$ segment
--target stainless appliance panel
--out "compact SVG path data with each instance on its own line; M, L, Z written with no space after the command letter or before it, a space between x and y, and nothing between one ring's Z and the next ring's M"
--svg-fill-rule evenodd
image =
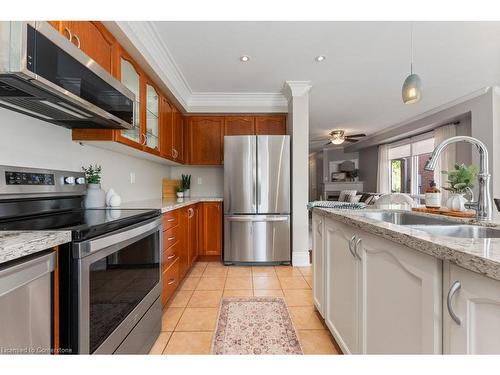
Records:
M161 293L161 265L162 231L161 219L156 219L138 226L132 227L129 231L133 236L127 236L127 231L118 232L124 236L121 242L111 244L94 252L87 252L88 249L93 249L93 243L101 243L105 236L73 245L73 253L74 257L84 256L76 260L78 272L77 288L78 292L78 352L83 355L91 352L97 354L111 354L118 348ZM143 295L144 290L150 288L148 292L132 310L125 305L123 311L127 311L126 315L118 315L113 323L114 327L111 332L106 332L103 338L101 332L96 332L101 337L95 350L90 350L91 346L97 344L91 340L91 304L93 299L96 307L107 304L112 308L116 303L117 311L121 310L119 305L135 303L138 294ZM135 271L129 267L137 260L129 255L130 259L122 259L118 252L129 247L142 240L145 240L157 232L159 240L155 246L153 257L148 255L137 265L155 264L156 280L155 285L150 285L150 275L140 268ZM99 262L124 274L125 278L121 276L105 277L108 281L103 285L102 294L99 288L100 280L92 287L90 277L92 267L98 270ZM126 286L126 281L129 277L130 271L122 272L127 269L136 273L138 284ZM124 265L123 271L116 267L119 263ZM151 286L138 285L144 282ZM151 223L155 224L153 228L150 227ZM97 291L102 295L95 295ZM137 231L138 228L146 229ZM147 249L143 248L145 254Z
M148 354L159 335L161 331L161 325L162 311L160 298L157 299L149 309L114 353L115 354Z
M135 95L114 77L46 22L42 21L0 21L0 90L5 89L0 101L0 106L62 126L80 128L104 128L131 129L133 125ZM49 72L53 73L53 69L41 72L33 70L33 66L41 65L36 61L38 57L50 58L54 68L62 65L65 71L57 73L56 77L49 77ZM98 83L100 88L88 87L85 92L92 93L91 97L79 94L74 87L82 88L89 83L89 76L94 84ZM46 41L44 46L37 40L34 44L30 29ZM62 54L65 58L64 65L59 63ZM52 81L57 77L57 82ZM125 108L123 102L127 103ZM59 53L55 54L56 49Z
M227 263L259 263L268 262L272 263L285 262L290 262L290 219L289 215L225 215L224 234L225 238L224 251L224 262Z
M256 136L226 136L224 139L224 213L256 213Z
M257 212L263 214L281 214L290 213L290 136L257 136Z
M26 261L0 271L0 354L49 354L52 346L52 296L51 275L55 267L55 255L52 253Z

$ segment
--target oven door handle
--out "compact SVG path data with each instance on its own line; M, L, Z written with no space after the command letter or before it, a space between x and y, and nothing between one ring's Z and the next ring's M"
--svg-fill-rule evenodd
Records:
M103 249L122 244L131 240L156 231L161 231L161 218L159 217L137 226L131 228L129 227L117 232L108 234L86 241L74 244L74 249L73 256L76 258L82 258L86 256L97 252Z

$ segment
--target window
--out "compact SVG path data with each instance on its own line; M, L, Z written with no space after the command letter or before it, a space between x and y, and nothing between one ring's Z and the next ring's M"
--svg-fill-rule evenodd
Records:
M390 185L392 193L405 193L413 195L419 195L424 194L425 190L434 178L434 172L426 171L424 167L434 148L434 137L418 138L413 138L404 142L399 142L389 148Z

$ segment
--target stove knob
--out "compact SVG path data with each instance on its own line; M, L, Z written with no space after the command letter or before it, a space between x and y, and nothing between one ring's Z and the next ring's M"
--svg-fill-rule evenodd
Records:
M80 177L76 178L76 183L77 185L81 185L85 184L85 178L83 177Z
M74 185L75 183L75 178L71 176L67 177L64 178L64 182L65 184Z

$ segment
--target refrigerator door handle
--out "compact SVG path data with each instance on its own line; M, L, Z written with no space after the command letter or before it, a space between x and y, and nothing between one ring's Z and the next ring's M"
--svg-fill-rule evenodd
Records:
M289 220L289 216L227 216L225 217L228 221L247 222L282 222L287 221Z

